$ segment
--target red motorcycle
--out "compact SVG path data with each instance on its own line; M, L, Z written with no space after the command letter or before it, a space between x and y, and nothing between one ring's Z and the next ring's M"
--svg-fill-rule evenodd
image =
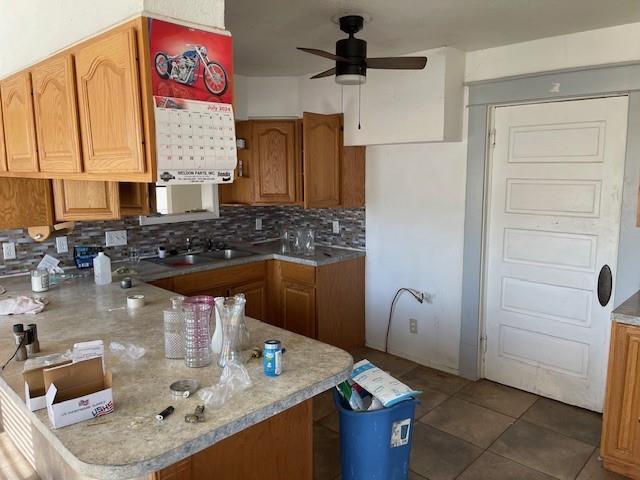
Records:
M193 86L197 81L200 75L200 64L202 64L202 75L204 84L208 91L214 95L218 96L222 96L228 88L228 80L226 70L218 63L210 60L208 56L206 47L199 45L187 45L193 48L182 53L176 56L171 56L164 52L158 52L155 56L154 60L156 71L161 78L172 80L185 85Z

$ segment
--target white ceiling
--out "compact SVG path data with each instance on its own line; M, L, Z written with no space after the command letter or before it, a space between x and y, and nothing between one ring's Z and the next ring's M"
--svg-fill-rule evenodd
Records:
M377 56L403 54L444 46L450 46L469 51L563 34L640 21L640 0L226 0L226 27L234 35L235 63L236 73L255 76L264 75L296 75L316 72L332 67L331 61L297 51L298 46L319 48L334 52L336 40L345 36L331 20L335 14L366 12L373 19L358 36L368 41L369 56Z

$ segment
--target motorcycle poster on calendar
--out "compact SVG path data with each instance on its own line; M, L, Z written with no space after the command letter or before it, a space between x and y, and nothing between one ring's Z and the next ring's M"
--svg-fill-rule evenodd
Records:
M155 19L149 19L149 37L152 71L152 85L153 95L210 102L231 104L233 96L232 88L233 68L232 36L200 30Z
M165 185L207 183L228 183L233 181L237 157L232 100L232 80L233 76L232 59L232 39L230 35L208 32L154 19L149 19L149 34L156 133L156 145L158 172L157 183Z

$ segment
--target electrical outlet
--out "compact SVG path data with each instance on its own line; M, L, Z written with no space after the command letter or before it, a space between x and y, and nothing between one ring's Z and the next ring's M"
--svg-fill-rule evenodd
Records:
M9 260L16 259L16 247L14 242L12 242L2 243L3 255L4 260Z
M59 236L61 237L56 237L56 245L57 253L61 254L62 253L67 253L68 251L68 246L67 237L65 236Z
M409 330L411 334L418 334L418 326L417 319L413 318L410 318L409 321Z
M340 232L340 224L338 220L334 220L333 222L332 220L332 228L333 234L339 234Z
M107 247L122 246L127 245L127 230L120 230L118 231L105 231L105 244Z
M256 218L255 224L255 228L257 232L258 231L262 230L262 218Z

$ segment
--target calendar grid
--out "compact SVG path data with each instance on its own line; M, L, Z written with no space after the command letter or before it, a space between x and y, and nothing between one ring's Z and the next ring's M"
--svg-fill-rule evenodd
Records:
M193 183L196 178L198 183L219 183L221 178L228 178L237 164L237 155L234 118L231 105L161 97L157 97L155 107L158 168L159 175L166 176L167 172L171 174L173 183Z

